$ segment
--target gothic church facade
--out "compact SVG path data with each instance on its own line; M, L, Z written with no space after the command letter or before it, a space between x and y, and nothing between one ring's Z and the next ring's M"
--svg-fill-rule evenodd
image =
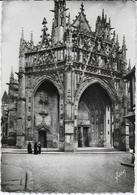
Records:
M43 148L57 148L62 151L75 151L79 148L88 147L104 147L109 148L114 147L123 150L129 149L129 138L125 136L129 128L123 118L127 111L128 103L128 96L123 77L127 69L125 37L123 35L123 42L121 47L119 43L118 36L112 27L110 17L108 21L106 14L105 16L102 9L102 15L97 17L95 31L92 31L85 14L84 5L82 4L76 19L71 22L69 13L67 15L66 0L54 0L54 17L51 35L48 35L47 22L45 17L42 23L43 27L42 31L41 40L38 45L34 45L32 35L29 43L24 38L23 32L20 40L19 63L18 81L15 80L12 72L9 84L9 94L4 96L8 99L7 103L3 100L3 111L7 112L3 128L3 144L12 145L21 148L25 148L29 140L32 144L36 141L40 141Z

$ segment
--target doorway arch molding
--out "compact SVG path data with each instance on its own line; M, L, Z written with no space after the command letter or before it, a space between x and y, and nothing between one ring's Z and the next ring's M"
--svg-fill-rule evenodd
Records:
M42 123L36 126L37 131L45 131L48 132L46 131L50 132L50 127L44 123Z
M33 89L32 96L34 96L36 92L39 87L44 81L48 81L52 83L56 88L58 90L59 96L62 96L63 93L60 83L56 80L54 75L44 75L40 77L35 80L35 83Z
M104 113L103 116L103 123L102 122L99 122L100 125L101 123L103 124L102 128L102 130L98 131L98 127L100 129L101 125L96 127L97 122L93 128L95 132L96 129L98 132L104 132L103 135L104 138L103 138L96 136L95 135L95 140L94 139L93 143L89 143L92 145L96 144L102 147L102 143L104 147L111 147L111 121L111 114L114 108L115 103L118 101L117 91L115 89L110 82L112 82L110 80L108 81L104 79L98 78L93 78L85 78L85 80L83 80L77 89L76 93L75 94L75 105L74 109L75 109L74 131L75 137L76 147L78 147L78 130L79 132L78 125L78 110L80 102L84 99L87 103L89 107L90 106L96 102L98 112L101 108L102 113ZM100 121L102 121L101 116L99 112L98 119ZM106 112L108 111L108 107L111 109L109 109L109 113L107 116ZM104 95L100 97L100 94ZM91 129L90 132L93 132ZM99 140L101 140L101 144L100 142ZM104 105L106 106L104 107L103 105ZM108 131L105 130L108 129ZM105 95L102 94L107 94ZM107 99L105 98L108 97ZM98 134L101 135L100 133ZM97 94L96 92L97 90ZM88 96L88 100L87 98ZM109 120L109 124L108 122ZM109 134L108 132L109 130Z
M63 89L61 88L61 84L59 82L56 77L56 75L50 74L48 75L44 75L40 77L39 77L33 82L35 83L33 88L32 95L32 97L31 95L33 101L32 102L32 108L34 108L34 97L37 91L41 84L45 82L46 81L51 82L49 83L53 84L53 86L57 89L59 97L59 112L61 116L63 113L63 106L64 102L63 97ZM63 119L60 118L60 126L63 126ZM32 121L33 123L35 122L33 121ZM34 116L34 113L33 114Z
M110 98L111 99L112 105L117 101L118 101L118 98L117 93L115 89L116 88L113 88L109 82L110 81L103 80L105 79L95 78L88 78L84 80L78 88L75 94L75 113L77 113L78 109L79 101L84 91L90 86L94 84L99 84L106 92Z

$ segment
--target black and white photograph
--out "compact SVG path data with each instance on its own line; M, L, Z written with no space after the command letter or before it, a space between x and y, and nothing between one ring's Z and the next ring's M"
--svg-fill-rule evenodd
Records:
M133 0L105 1L79 0L72 1L68 0L5 0L0 3L1 11L1 193L15 193L74 194L78 193L83 194L87 193L92 194L120 193L136 194L135 186L136 181L135 174L136 163L135 152L136 139L135 124L135 99L136 71L135 67L136 61L136 11L137 3Z

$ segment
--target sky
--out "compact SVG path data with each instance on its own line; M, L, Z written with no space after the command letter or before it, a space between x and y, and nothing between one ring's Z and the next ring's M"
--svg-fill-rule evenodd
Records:
M1 92L3 94L5 90L8 91L8 86L5 84L9 82L9 80L12 66L13 68L13 72L18 72L19 64L19 48L22 26L24 30L24 36L25 40L30 41L31 32L32 30L33 34L34 44L36 44L42 39L40 39L43 18L46 17L48 24L47 23L48 28L48 32L51 33L51 27L53 16L53 12L49 11L54 9L54 2L45 0L41 1L21 1L4 1L2 4L2 26L1 30L2 34L2 64L1 68L2 72L1 76L2 88ZM122 44L123 36L125 34L127 49L127 63L131 58L131 66L133 67L135 64L135 2L131 1L67 1L66 3L69 10L66 12L69 13L70 11L71 19L71 23L80 10L80 6L82 2L84 3L84 7L87 20L88 20L92 30L95 31L95 26L96 20L98 15L102 16L102 9L104 9L104 14L106 14L107 18L111 17L111 24L115 29L116 33L118 34L119 38L120 45ZM16 73L14 77L17 78Z

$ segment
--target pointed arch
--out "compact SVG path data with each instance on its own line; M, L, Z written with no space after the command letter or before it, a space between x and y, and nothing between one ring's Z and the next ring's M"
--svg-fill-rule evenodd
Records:
M81 96L86 89L90 86L94 84L99 84L106 92L110 98L113 104L114 103L117 101L118 101L118 97L115 89L113 88L112 87L109 82L106 82L105 80L98 78L88 78L90 79L85 79L78 88L75 95L75 108L77 107Z

